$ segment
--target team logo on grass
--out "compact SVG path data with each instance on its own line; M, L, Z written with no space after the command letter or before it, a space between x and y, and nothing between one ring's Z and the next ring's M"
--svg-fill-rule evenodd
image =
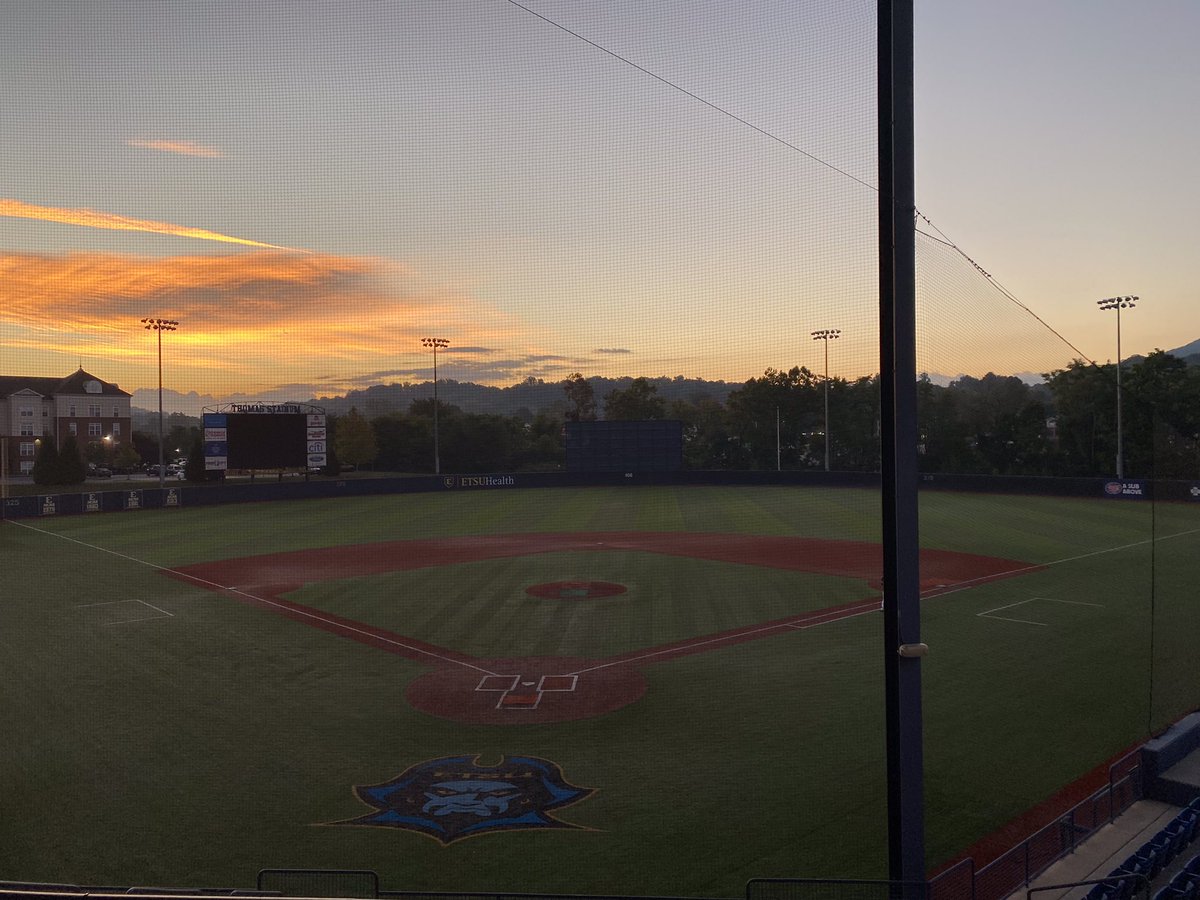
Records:
M462 756L431 760L414 765L395 778L379 785L354 786L357 797L377 812L337 824L367 825L398 828L426 834L444 844L481 834L534 828L549 829L580 828L549 816L550 811L576 804L595 791L568 784L558 764L535 757L507 756L496 766L478 766L476 757Z

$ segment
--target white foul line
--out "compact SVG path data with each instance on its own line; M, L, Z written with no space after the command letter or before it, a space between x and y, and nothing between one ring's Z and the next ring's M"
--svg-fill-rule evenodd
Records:
M725 634L707 639L699 640L661 649L632 657L625 657L564 674L578 675L615 666L628 664L664 655L690 651L694 648L741 639L747 636L759 634L769 631L787 629L804 630L808 628L856 617L881 610L881 605L875 601L870 601L870 606L858 610L853 603L845 610L832 610L825 613L812 615L809 621L776 623Z
M1200 533L1200 529L1192 529L1183 532L1146 539L1128 544L1087 553L1039 564L1034 564L998 573L987 575L961 582L951 588L934 593L929 600L975 587L977 583L995 580L1019 574L1109 553L1116 552L1156 542Z
M499 674L476 665L448 657L339 622L305 609L281 603L249 593L238 588L226 586L164 566L145 561L125 554L32 526L13 520L7 520L12 524L46 535L56 537L90 549L110 554L122 559L217 589L241 595L251 600L318 621L378 641L491 675Z

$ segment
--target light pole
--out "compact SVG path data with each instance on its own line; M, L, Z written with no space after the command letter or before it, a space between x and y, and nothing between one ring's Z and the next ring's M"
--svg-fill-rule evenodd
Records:
M1122 308L1134 308L1138 300L1138 296L1116 296L1096 302L1101 311L1115 310L1117 315L1116 319L1117 327L1117 367L1116 371L1117 399L1117 441L1116 466L1118 479L1124 479L1123 433L1122 422L1121 355L1121 319L1120 312Z
M146 330L151 330L157 332L158 366L158 471L160 489L165 488L164 437L163 420L162 356L162 331L176 331L180 322L158 318L143 318L141 321Z
M830 471L829 406L829 367L828 363L829 355L829 342L838 339L841 333L840 329L822 329L811 332L812 338L823 342L824 346L824 446L824 468L826 472Z
M440 474L439 431L438 408L439 410L438 393L437 356L438 349L447 347L449 342L446 338L421 338L422 345L431 349L433 353L434 387L433 421L434 429L434 454L435 474Z

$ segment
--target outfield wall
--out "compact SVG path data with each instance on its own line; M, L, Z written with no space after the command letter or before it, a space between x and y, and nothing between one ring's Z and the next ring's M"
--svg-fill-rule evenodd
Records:
M878 473L737 471L682 471L674 472L626 472L481 474L379 478L238 482L225 482L196 485L183 483L134 489L8 497L3 504L2 518L20 518L197 506L217 504L443 491L634 485L687 485L857 487L880 489ZM1149 499L1200 502L1200 482L1002 476L922 474L921 490L931 490L1129 500Z

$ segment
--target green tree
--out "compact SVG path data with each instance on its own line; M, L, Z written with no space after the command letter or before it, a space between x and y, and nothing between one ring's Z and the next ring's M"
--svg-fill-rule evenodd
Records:
M574 373L566 378L561 384L570 405L566 413L566 419L570 421L594 421L596 417L596 405L593 386L579 373Z
M142 460L132 442L121 442L116 445L113 454L112 463L117 470L124 470L126 471L135 469L141 464Z
M526 433L523 424L513 416L468 413L442 421L441 457L444 470L458 472L484 472L511 471L515 469L522 449L526 442Z
M794 367L787 371L768 368L761 377L749 380L740 388L730 393L728 403L733 431L743 448L743 466L756 469L774 469L778 463L782 468L790 469L814 467L822 464L824 452L823 381L805 367Z
M695 470L725 470L745 467L743 460L743 446L734 435L730 414L722 404L710 397L702 396L693 401L679 400L671 402L668 407L670 417L682 422L683 450L684 468Z
M535 415L532 421L525 426L524 444L514 466L517 471L560 471L565 465L565 453L563 437L564 421L559 415L543 411Z
M359 413L356 407L352 407L348 414L339 418L335 440L337 456L343 465L363 466L371 462L376 458L378 451L375 433L370 422Z
M376 464L381 470L393 472L415 472L432 471L432 419L419 416L392 413L372 419L371 423L375 433L378 449Z
M657 396L657 387L644 377L634 378L627 389L614 389L605 396L604 414L607 420L638 421L660 419L665 417L665 405L663 399Z
M207 481L209 477L205 461L203 443L200 435L196 434L190 446L184 471L186 480L193 483L201 483Z
M1065 369L1052 371L1044 376L1052 396L1059 456L1058 475L1087 475L1110 474L1115 471L1116 434L1115 367L1104 367L1074 359Z
M87 472L81 449L74 435L67 435L59 451L56 478L54 483L68 485L83 483L86 479Z
M880 389L878 376L865 376L852 381L832 378L830 386L830 420L832 468L843 471L879 472L881 455L880 434Z
M59 455L54 439L48 435L39 439L34 463L31 473L34 483L41 485L57 484L59 475Z
M87 462L100 466L105 466L110 464L114 451L110 440L106 439L102 440L92 440L87 442L84 450Z

